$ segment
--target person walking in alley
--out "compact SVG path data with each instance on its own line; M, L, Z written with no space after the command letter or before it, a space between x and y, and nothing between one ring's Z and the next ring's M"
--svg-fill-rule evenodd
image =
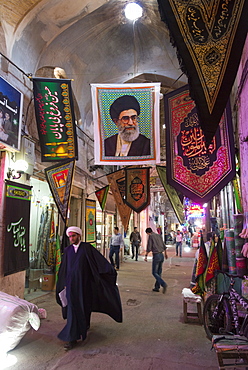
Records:
M134 227L134 231L131 233L130 238L131 245L132 251L132 259L133 259L135 255L135 260L138 261L139 248L140 246L141 240L141 236L137 228L138 227Z
M147 263L147 255L151 252L153 253L152 268L152 274L155 278L156 280L155 285L153 291L158 292L159 292L160 286L162 286L163 290L162 289L163 295L166 291L167 285L165 281L161 278L162 272L162 265L164 261L164 256L167 260L168 257L167 255L166 248L167 248L164 243L161 235L159 234L154 233L151 228L147 228L146 231L149 237L148 238L147 247L145 256L145 260Z
M67 320L66 325L58 335L58 338L65 342L64 349L70 351L80 338L85 341L90 324L91 312L99 312L107 314L117 322L122 322L122 307L118 288L116 284L117 274L115 270L103 255L89 243L81 242L82 231L79 227L71 226L65 231L71 243L68 247L65 248L58 274L58 281L56 287L56 298L57 302L62 308L62 317Z
M124 241L122 236L119 232L119 228L118 227L114 227L114 235L111 237L110 242L110 249L109 258L112 266L116 268L116 270L119 270L119 258L120 246L124 246ZM113 257L115 254L115 262L113 258Z
M180 255L180 257L182 257L182 244L183 236L181 232L179 231L181 230L177 230L176 239L176 256L178 256L178 251Z

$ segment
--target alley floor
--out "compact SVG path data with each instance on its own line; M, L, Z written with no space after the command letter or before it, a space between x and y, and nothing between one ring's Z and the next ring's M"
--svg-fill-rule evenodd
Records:
M138 261L132 260L128 255L124 260L118 273L118 282L123 308L123 323L117 323L105 314L92 313L91 326L86 341L80 342L70 351L66 352L61 341L57 337L58 332L62 329L65 323L61 316L61 308L56 304L54 292L48 292L29 300L47 311L47 318L41 320L41 326L37 332L32 329L24 336L18 346L7 355L6 362L1 360L0 369L19 370L71 370L78 369L91 370L95 369L104 370L174 370L181 369L185 370L218 369L217 356L211 348L211 343L206 337L203 326L194 322L188 323L183 323L183 311L182 288L189 287L194 259L194 251L185 252L182 258L175 256L175 246L169 246L168 251L169 258L165 262L163 266L163 277L168 285L166 293L152 291L154 284L154 279L151 273L151 257L146 263L141 255ZM196 305L191 305L193 311Z

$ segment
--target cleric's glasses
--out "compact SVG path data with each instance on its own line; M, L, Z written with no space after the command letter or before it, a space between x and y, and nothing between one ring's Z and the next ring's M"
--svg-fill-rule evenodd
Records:
M122 123L127 124L129 123L130 119L134 122L136 122L138 118L138 117L137 115L134 115L130 116L124 116L120 119Z

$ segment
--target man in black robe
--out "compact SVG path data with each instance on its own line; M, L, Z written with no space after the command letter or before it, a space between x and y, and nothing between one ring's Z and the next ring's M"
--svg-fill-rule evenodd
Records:
M64 346L65 350L69 350L76 344L77 340L86 339L87 331L90 326L90 320L91 312L99 312L107 314L117 322L122 322L122 311L121 302L118 289L116 282L117 274L115 270L102 254L95 249L90 243L81 242L82 231L79 227L70 226L66 232L72 244L65 248L58 275L58 280L56 288L56 295L57 303L61 305L63 318L68 320L66 325L58 335L58 338L66 342ZM61 303L63 300L60 294L66 288L66 302Z

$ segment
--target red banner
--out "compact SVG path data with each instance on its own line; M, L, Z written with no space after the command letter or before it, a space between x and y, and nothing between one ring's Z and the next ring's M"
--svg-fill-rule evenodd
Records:
M96 191L95 194L98 200L102 210L103 211L105 207L106 202L109 189L109 185L106 186Z
M230 105L227 106L219 124L219 127L209 147L207 147L205 137L200 126L197 112L194 101L190 98L188 85L183 87L165 95L166 139L166 151L167 173L168 183L180 192L197 203L201 204L209 201L215 195L230 181L234 178L235 174L234 141Z
M58 164L45 169L46 178L58 209L65 223L66 222L70 198L75 165L75 160L69 160L62 163Z

